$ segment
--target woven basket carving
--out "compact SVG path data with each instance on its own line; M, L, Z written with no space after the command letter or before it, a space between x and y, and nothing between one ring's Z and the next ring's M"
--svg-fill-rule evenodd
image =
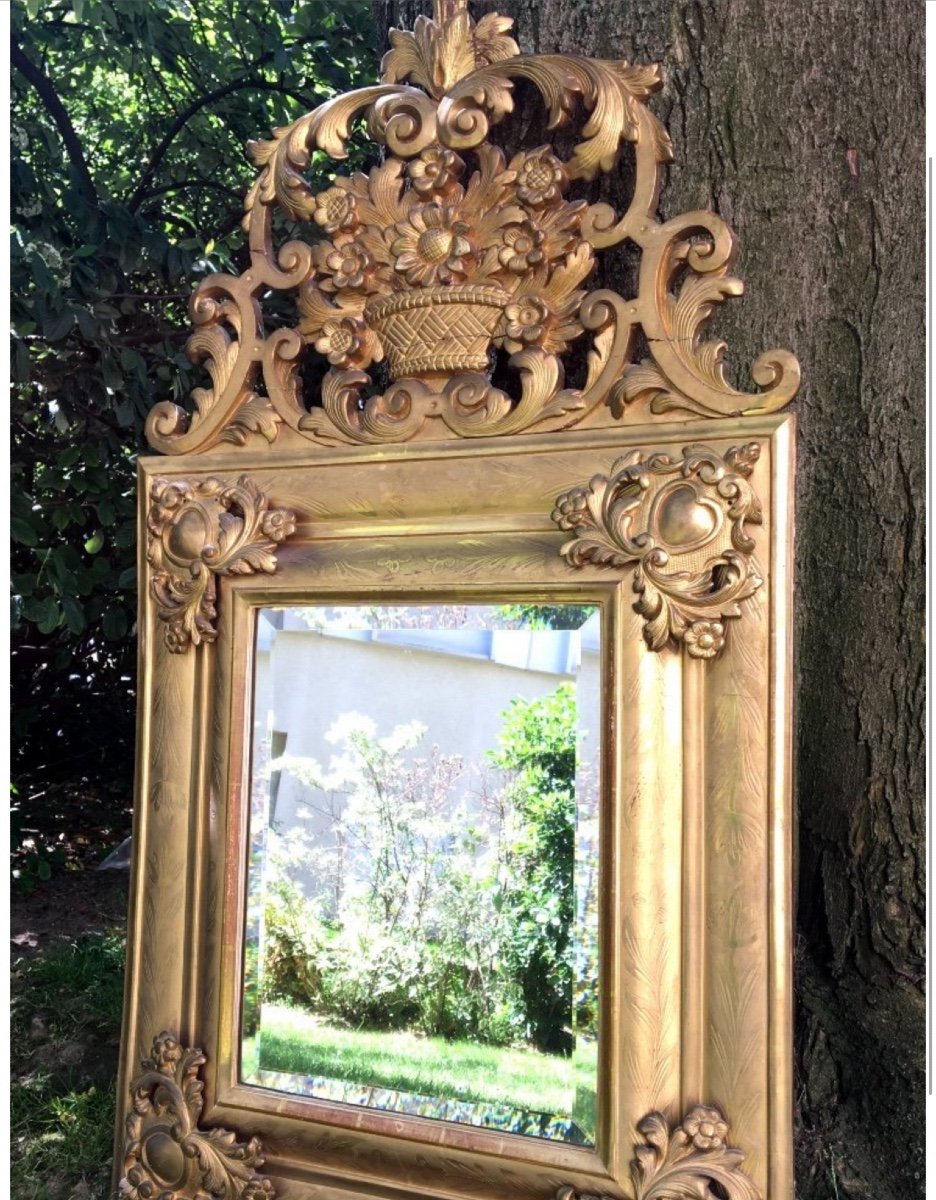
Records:
M368 323L377 332L386 353L392 378L411 377L432 372L485 371L488 366L488 352L509 295L500 288L481 285L456 285L424 288L375 299L366 304L365 315Z

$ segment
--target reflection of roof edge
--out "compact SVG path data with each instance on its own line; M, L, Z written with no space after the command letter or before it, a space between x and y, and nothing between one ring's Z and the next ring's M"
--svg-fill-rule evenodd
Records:
M284 636L293 634L303 636L311 635L329 639L351 641L389 649L421 653L442 658L450 657L471 660L510 670L521 670L531 674L575 678L577 671L568 669L571 645L564 639L561 651L552 656L553 664L564 662L564 666L523 663L495 656L493 637L486 652L464 645L453 644L455 636L463 633L467 635L489 635L495 633L545 633L575 635L578 631L559 630L539 631L513 630L504 631L480 630L443 630L436 633L453 636L448 645L419 637L427 631L415 629L385 630L290 629L274 630L261 624L258 628L257 648L259 652L270 651L277 633Z

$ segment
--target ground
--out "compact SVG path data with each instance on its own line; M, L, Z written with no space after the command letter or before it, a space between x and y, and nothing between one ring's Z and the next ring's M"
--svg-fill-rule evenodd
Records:
M127 873L89 870L62 871L26 895L15 888L11 897L11 1200L109 1200L123 973L127 893Z

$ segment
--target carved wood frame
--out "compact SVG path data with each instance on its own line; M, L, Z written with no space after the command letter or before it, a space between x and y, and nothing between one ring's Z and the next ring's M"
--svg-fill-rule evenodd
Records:
M791 1197L789 657L791 417L766 416L733 421L399 448L285 458L243 453L209 460L145 458L140 466L141 587L140 741L128 989L120 1088L119 1174L142 1173L141 1129L179 1173L174 1198L201 1195L203 1161L220 1157L214 1196L254 1196L257 1147L226 1157L204 1132L216 1127L262 1141L268 1177L280 1197L549 1197L564 1185L581 1194L652 1196L657 1160L678 1153L684 1172L726 1172L732 1198L753 1186L772 1200ZM313 598L456 599L496 595L597 600L605 607L606 744L601 1117L598 1148L591 1151L273 1093L238 1083L237 999L243 929L252 614L257 605ZM738 446L745 447L746 481L761 505L748 552L760 585L740 601L716 654L676 629L654 650L640 561L614 543L615 520L602 527L612 550L590 556L560 527L550 509L577 486L592 495L641 462L689 480L699 461L739 463ZM254 523L289 531L270 558L233 573L226 553L217 574L216 636L179 651L153 540L169 539L164 518L207 495L224 497L243 475L253 484L239 493ZM129 1103L132 1081L145 1109L153 1091L152 1040L161 1032L204 1053L203 1084L185 1158L169 1146L172 1121ZM631 1161L662 1115L672 1131L697 1105L716 1107L730 1125L730 1150L716 1141L704 1152L684 1131L680 1145L647 1149L632 1183ZM628 510L636 535L654 505L651 491ZM738 502L729 485L721 501L727 511Z
M768 351L753 366L759 393L736 392L723 375L723 343L701 339L714 306L743 289L731 274L735 237L713 212L656 219L659 170L673 149L646 101L660 85L660 69L558 55L523 57L496 13L471 22L464 0L435 0L435 19L420 18L414 35L394 32L380 85L337 98L252 149L262 172L246 199L251 265L241 277L210 276L193 296L190 356L208 367L212 387L194 390L194 416L157 404L147 425L151 446L168 456L139 462L139 734L127 985L114 1180L128 1200L534 1200L792 1199L790 674L793 418L778 412L796 392L800 368L788 351ZM240 1083L238 1062L254 613L262 604L380 599L594 601L603 608L602 917L599 1113L597 1147L589 1149L278 1093ZM538 87L556 125L578 110L583 139L564 163L546 146L508 160L486 142L487 127L510 111L513 78ZM343 157L351 118L360 112L389 153L382 165L315 196L302 176L315 149ZM569 185L611 169L628 143L634 147L634 194L627 212L564 198ZM637 296L579 289L600 250L628 240L642 253ZM268 289L295 293L300 322L266 334L261 302ZM274 208L322 229L322 246L296 239L273 251ZM521 382L519 398L494 387L485 371L491 345L504 349ZM583 386L565 388L561 358L571 339L592 338ZM318 404L303 396L299 361L315 351L331 360ZM383 395L366 395L368 365L387 355L393 381ZM652 358L634 360L639 328Z

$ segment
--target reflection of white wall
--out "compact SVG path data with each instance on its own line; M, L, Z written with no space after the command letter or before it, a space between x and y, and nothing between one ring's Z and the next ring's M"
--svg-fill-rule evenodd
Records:
M460 756L466 764L462 784L466 796L479 793L486 770L486 752L497 748L504 714L514 698L534 699L554 691L563 681L577 676L580 728L588 732L581 749L583 760L596 759L599 736L600 671L595 614L579 636L533 635L503 631L466 631L460 645L457 631L389 630L372 640L358 640L366 635L296 628L301 623L287 613L284 628L274 629L261 615L256 658L254 739L261 739L275 731L284 734L287 755L314 758L324 769L337 749L324 736L337 717L350 712L363 713L376 723L378 736L388 735L395 725L419 720L428 731L413 755L424 756L436 745L442 754ZM328 840L325 819L310 818L307 801L322 800L285 771L280 777L276 802L276 826L282 833L299 825L318 839Z

